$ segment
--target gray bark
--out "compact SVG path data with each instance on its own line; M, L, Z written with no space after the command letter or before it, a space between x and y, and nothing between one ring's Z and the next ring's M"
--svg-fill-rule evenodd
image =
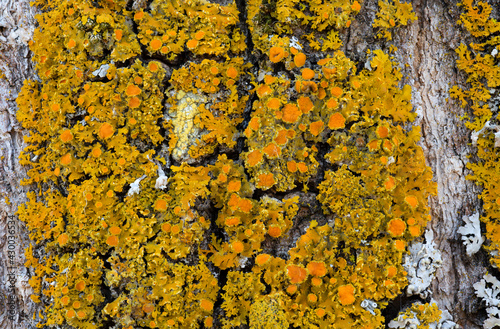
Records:
M34 72L28 45L36 22L34 18L37 9L30 7L28 0L1 0L0 5L0 69L4 76L0 81L0 279L0 327L8 329L13 328L32 328L30 321L33 315L40 307L32 302L30 298L31 290L28 283L29 278L27 270L24 266L24 249L29 243L28 233L23 224L18 222L15 214L18 205L26 200L25 194L29 188L20 185L20 181L26 174L26 169L19 164L19 155L23 147L23 129L16 119L16 111L17 107L15 101L25 79L33 78ZM13 229L7 225L12 219L16 222ZM14 304L7 304L15 297ZM5 197L9 198L10 204L6 203ZM13 252L9 257L8 250ZM11 310L15 314L8 314Z

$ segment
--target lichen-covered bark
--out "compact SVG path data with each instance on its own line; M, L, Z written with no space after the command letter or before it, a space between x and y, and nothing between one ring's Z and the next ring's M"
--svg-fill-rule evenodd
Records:
M19 164L18 157L24 146L22 129L16 118L17 107L15 101L18 93L25 79L33 78L34 74L27 43L31 39L35 23L34 16L37 10L29 6L29 0L5 0L0 3L0 67L3 77L0 81L0 279L0 328L31 328L30 321L34 312L40 307L33 303L29 297L31 292L28 282L29 277L27 270L24 266L24 249L29 243L28 233L23 225L17 221L15 214L17 205L25 201L25 193L29 188L20 186L20 181L25 175L26 170ZM10 225L9 221L16 221L14 228ZM8 303L14 298L14 305ZM10 319L10 311L15 312ZM8 251L14 252L9 255Z
M419 115L416 122L422 129L421 145L424 150L427 162L433 170L434 178L438 185L438 196L430 198L432 220L428 226L434 233L434 241L441 252L443 263L437 271L432 286L432 296L437 302L440 309L449 311L456 322L464 328L479 328L484 318L484 311L474 292L473 284L479 281L486 271L488 266L487 253L483 250L471 257L466 254L465 247L457 230L463 224L462 217L471 215L481 209L477 196L480 189L465 178L471 172L465 167L472 150L470 146L470 133L459 118L465 113L449 95L450 86L464 83L464 77L459 74L455 64L456 56L454 51L461 42L467 43L466 34L456 24L460 14L456 1L435 1L417 0L411 2L418 17L416 22L394 34L394 44L398 49L395 55L401 64L403 75L403 82L412 86L412 102ZM377 1L370 1L370 5L365 4L367 10L362 18L357 20L353 25L358 28L347 44L347 51L361 53L371 46L368 37L374 33L365 25L375 17Z
M462 218L480 210L477 187L464 178L469 173L465 167L471 150L469 133L460 120L463 111L453 101L447 101L450 85L463 82L463 77L456 72L454 50L464 39L464 35L456 25L459 14L455 1L438 1L414 0L412 4L419 20L394 33L394 43L399 49L395 54L403 69L403 84L410 84L413 89L412 102L419 114L416 124L422 127L422 143L428 164L432 168L438 187L438 196L430 199L432 219L428 227L434 232L434 241L442 255L443 263L437 274L432 286L433 298L437 301L439 308L450 312L456 322L465 328L479 328L484 317L480 302L476 297L472 285L482 277L487 268L487 255L483 250L471 258L467 255L457 230L463 223ZM1 15L0 20L1 34L6 40L1 39L0 67L6 78L0 80L0 156L0 193L10 198L10 205L0 199L0 271L2 296L9 296L8 269L7 238L8 234L7 226L8 216L13 215L18 204L25 201L24 194L28 188L18 184L24 173L17 160L22 147L22 132L15 118L16 107L14 100L24 80L32 76L33 70L30 63L27 42L35 25L33 18L35 10L29 7L29 1L5 1L0 5ZM28 241L26 232L19 223L16 227L16 255L15 262L17 303L15 321L10 321L7 316L8 307L6 298L0 298L0 328L30 328L30 320L38 306L30 302L27 271L23 266L23 249ZM364 59L364 52L374 44L372 24L377 8L377 1L370 0L363 3L363 10L353 23L351 33L345 43L344 50L352 58ZM407 300L400 297L390 307L397 313Z

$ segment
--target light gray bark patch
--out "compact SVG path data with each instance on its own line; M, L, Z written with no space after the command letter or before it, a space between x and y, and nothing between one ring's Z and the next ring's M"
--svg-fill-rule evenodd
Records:
M32 291L28 284L29 276L25 267L24 249L29 243L28 233L24 225L19 222L15 213L19 204L26 201L26 192L29 188L20 186L21 179L26 176L26 169L19 164L19 155L24 147L22 128L16 119L17 106L15 100L25 80L34 76L34 71L28 46L28 42L31 38L35 27L35 8L30 7L29 0L2 0L0 4L0 69L4 76L0 81L0 279L0 328L35 328L32 320L33 314L38 312L39 306L33 303L29 297ZM5 200L6 195L10 201L9 205ZM9 312L13 312L13 317L9 317ZM16 225L11 225L14 220Z

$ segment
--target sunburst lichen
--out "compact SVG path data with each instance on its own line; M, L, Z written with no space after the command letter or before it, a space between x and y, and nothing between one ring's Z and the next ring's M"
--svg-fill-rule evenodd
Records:
M248 1L247 14L238 12L235 0L221 6L204 0L136 2L131 8L125 0L95 2L89 0L36 1L44 9L32 46L41 81L27 81L18 99L18 118L30 132L21 162L30 167L26 183L37 185L37 193L29 193L29 201L19 208L19 217L27 223L34 244L25 252L32 271L33 300L48 304L38 326L148 328L231 328L246 325L252 328L287 327L314 328L383 328L382 309L406 287L407 277L402 262L408 243L421 234L428 220L427 197L436 191L418 143L419 129L406 129L416 116L410 103L411 87L398 87L402 76L397 64L382 49L368 53L369 68L361 69L341 49L343 34L363 7L363 0L321 2L313 1ZM36 256L41 249L46 257Z

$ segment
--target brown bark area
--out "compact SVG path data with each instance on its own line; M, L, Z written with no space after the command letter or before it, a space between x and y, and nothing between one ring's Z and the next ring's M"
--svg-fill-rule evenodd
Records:
M24 266L24 249L29 243L28 234L23 224L19 223L15 214L18 205L26 200L25 194L28 189L20 185L20 181L26 174L26 169L19 164L19 155L24 146L22 128L16 119L16 111L17 107L15 101L25 79L32 78L34 72L27 43L30 39L35 25L34 17L36 10L30 7L28 0L5 0L0 3L0 69L5 76L0 81L0 279L0 327L5 329L16 328L31 328L30 321L34 312L38 307L30 299L31 290L28 283L29 278L27 270ZM14 220L17 225L7 225L10 220ZM15 303L10 305L7 303L15 297ZM13 321L9 317L9 311L13 311ZM9 197L10 205L5 202L5 197ZM9 255L9 250L14 252Z
M460 14L455 1L434 1L421 0L412 2L419 19L401 38L400 50L408 60L409 67L405 70L404 75L414 91L412 101L420 115L417 122L422 128L422 145L428 163L434 172L434 179L438 185L438 195L430 199L432 221L428 227L434 231L434 240L442 255L443 264L437 271L432 287L433 297L438 303L439 309L447 310L453 315L454 321L464 328L481 328L483 319L480 313L480 301L476 298L473 286L485 273L488 262L486 252L482 250L471 257L466 254L465 249L457 230L463 223L462 217L481 210L477 196L479 189L472 183L466 180L466 176L471 173L466 167L467 155L474 151L470 145L470 133L464 126L460 119L464 112L455 101L448 100L451 85L464 83L464 77L458 73L454 63L456 58L454 50L462 42L466 43L465 34L456 24Z
M454 49L462 42L466 42L465 33L459 29L456 23L460 13L455 0L414 0L412 4L419 20L407 27L396 30L392 43L399 48L395 55L401 66L403 74L402 84L410 84L413 89L413 103L419 115L416 122L422 129L422 146L438 186L438 195L430 199L432 220L428 227L433 230L435 242L442 255L443 265L437 272L432 287L433 298L437 301L440 309L447 310L452 314L454 320L464 328L480 328L484 317L484 307L476 297L472 285L482 277L488 268L487 253L482 250L471 258L467 255L457 230L463 224L462 217L481 210L477 195L480 190L464 178L470 173L465 166L468 161L467 156L473 151L470 146L470 134L458 117L464 113L454 101L447 101L449 88L456 83L463 83L464 79L456 70ZM26 0L4 0L0 5L0 34L6 40L0 39L0 68L6 77L0 81L0 157L0 224L0 328L31 328L30 319L39 306L31 302L27 271L23 266L24 260L23 249L28 243L28 234L21 224L16 225L15 239L16 243L14 267L16 272L15 294L18 298L14 322L7 318L9 289L8 274L8 237L7 222L9 217L25 199L26 187L21 187L19 182L27 171L19 165L18 156L23 147L21 127L15 118L16 105L14 100L24 80L34 75L25 38L35 26L34 15L35 11ZM346 36L344 50L352 59L362 61L366 50L389 45L389 43L374 39L371 27L377 8L377 0L366 0L362 11ZM404 298L394 303L393 307L404 307ZM13 204L8 205L2 199L7 195Z
M455 322L465 328L480 328L484 319L484 310L479 299L475 295L473 285L481 279L488 267L488 255L483 249L472 257L467 255L460 235L457 230L463 223L462 218L482 210L477 196L481 190L465 178L472 173L466 168L467 156L474 152L470 144L470 133L459 118L466 112L457 103L449 98L449 90L454 84L465 84L465 77L458 72L455 64L456 56L454 51L462 42L469 43L468 35L456 23L460 15L456 0L431 1L427 0L413 0L412 4L419 20L394 32L392 42L398 49L394 55L399 63L403 74L402 85L407 84L412 85L412 102L418 114L415 124L421 127L422 140L420 144L424 151L427 163L432 169L438 188L438 195L429 199L432 219L428 226L434 233L434 241L442 256L443 264L437 271L431 288L433 297L437 302L440 309L449 311ZM377 9L377 1L367 1L361 15L353 25L355 31L346 46L346 51L359 54L374 46L370 38L374 32L365 26L374 19Z

